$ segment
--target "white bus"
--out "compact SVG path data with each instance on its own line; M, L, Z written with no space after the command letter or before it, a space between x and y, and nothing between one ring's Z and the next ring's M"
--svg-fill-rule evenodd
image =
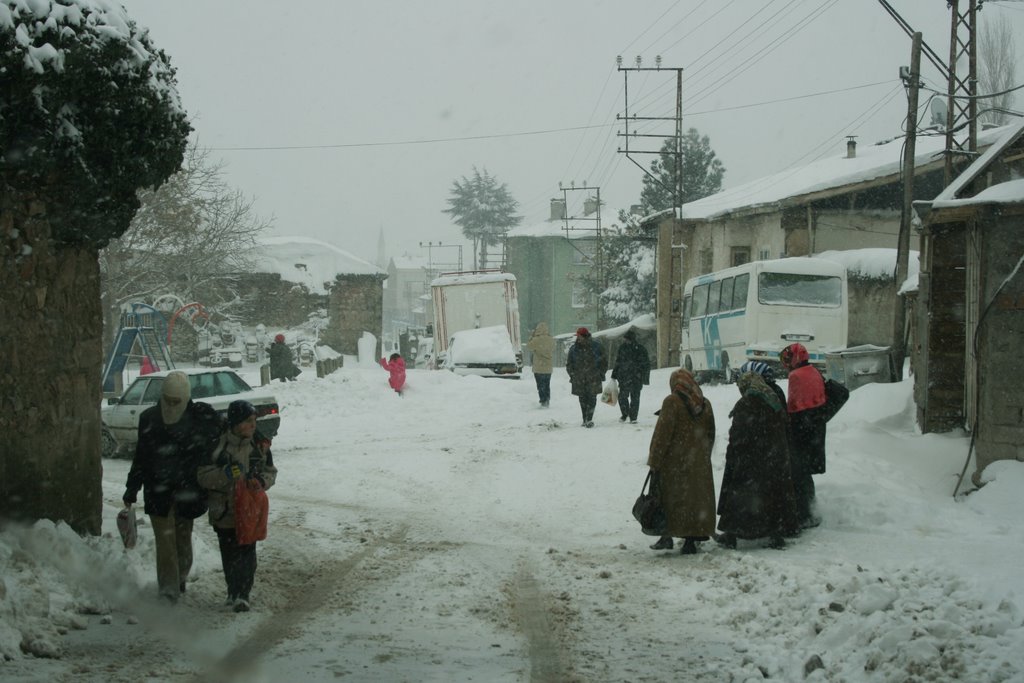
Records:
M806 346L813 364L824 364L826 349L846 347L848 328L847 273L842 265L826 260L804 257L753 262L689 279L684 288L682 329L680 356L686 369L706 376L710 371L728 380L746 360L758 360L778 364L778 353L792 342L799 342Z

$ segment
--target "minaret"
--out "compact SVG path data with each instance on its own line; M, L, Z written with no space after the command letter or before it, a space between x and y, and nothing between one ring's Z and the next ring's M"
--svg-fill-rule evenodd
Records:
M379 233L377 249L376 265L382 269L386 270L387 268L386 246L383 228L382 224L379 229Z

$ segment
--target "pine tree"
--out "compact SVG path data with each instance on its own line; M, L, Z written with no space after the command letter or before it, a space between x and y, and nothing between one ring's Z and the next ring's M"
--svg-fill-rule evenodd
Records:
M463 235L474 242L474 253L480 268L486 264L488 247L498 244L508 230L520 223L522 217L517 215L518 203L511 195L506 185L489 174L485 168L482 173L474 166L472 177L464 177L453 182L447 208L442 211L451 215L455 223L462 229Z
M585 286L596 298L601 309L604 327L610 327L626 323L645 313L653 313L656 281L655 276L655 241L642 233L636 216L620 211L618 223L603 231L600 244L601 257L604 265L604 281L598 281L598 272L592 271L582 278Z
M682 205L716 193L721 189L725 168L712 149L708 137L700 135L696 129L690 128L681 139L682 163ZM675 162L675 138L666 138L659 155L651 164L651 175L644 174L640 205L644 216L672 207L676 181Z

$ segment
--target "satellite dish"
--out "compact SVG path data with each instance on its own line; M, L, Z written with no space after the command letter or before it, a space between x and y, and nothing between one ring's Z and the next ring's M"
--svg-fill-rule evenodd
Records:
M947 106L944 100L940 98L933 98L930 105L931 117L931 124L939 127L940 128L945 128L947 120Z

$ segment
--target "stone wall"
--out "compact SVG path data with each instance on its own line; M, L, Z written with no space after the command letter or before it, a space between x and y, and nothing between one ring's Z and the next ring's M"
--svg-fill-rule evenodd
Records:
M92 247L64 247L53 244L44 204L38 198L5 189L0 192L0 338L0 484L0 518L23 520L47 519L64 521L80 533L100 534L102 517L102 471L100 455L100 420L102 348L102 319L98 254Z
M328 296L310 293L304 285L285 281L278 274L260 273L242 275L238 287L242 302L236 312L243 325L265 324L268 329L296 327L306 322L310 314L328 305Z
M374 334L378 341L377 355L379 356L382 331L383 299L383 275L339 275L336 279L329 298L328 311L330 322L322 337L324 343L340 353L348 355L358 355L358 341L364 331Z

